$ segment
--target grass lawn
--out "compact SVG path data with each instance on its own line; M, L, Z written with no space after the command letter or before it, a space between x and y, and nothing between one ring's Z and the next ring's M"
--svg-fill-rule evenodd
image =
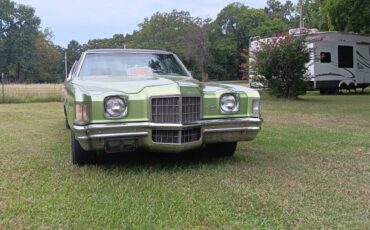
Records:
M70 164L70 132L64 128L62 103L0 104L0 229L126 229L244 229L299 228L304 229L333 228L370 229L370 94L361 95L320 96L314 92L297 101L286 101L263 96L264 129L254 142L239 143L235 157L228 159L217 159L202 155L188 154L164 155L143 153L103 158L98 165L77 167Z

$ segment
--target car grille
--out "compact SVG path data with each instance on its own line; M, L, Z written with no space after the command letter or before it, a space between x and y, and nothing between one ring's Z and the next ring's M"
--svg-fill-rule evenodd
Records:
M186 130L153 130L152 133L152 138L153 142L160 143L176 144L183 143L187 143L197 141L200 139L201 134L201 130L199 129L190 129Z
M184 123L182 124L194 122L200 120L201 102L200 97L165 97L161 98L152 98L151 103L152 122L157 123Z

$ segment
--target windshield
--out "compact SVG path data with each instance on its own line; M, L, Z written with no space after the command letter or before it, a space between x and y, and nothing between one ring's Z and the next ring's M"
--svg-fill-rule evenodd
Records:
M140 53L91 53L86 55L80 71L79 76L85 77L94 76L148 76L165 75L186 76L188 75L172 54L162 54Z

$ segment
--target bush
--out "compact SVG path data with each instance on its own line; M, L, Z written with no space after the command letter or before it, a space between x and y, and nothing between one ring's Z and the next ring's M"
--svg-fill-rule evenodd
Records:
M258 50L254 54L256 62L254 68L257 74L261 76L259 80L270 88L270 93L275 96L284 98L295 99L300 95L305 95L307 86L305 80L305 76L307 69L306 64L309 60L309 51L306 47L304 38L296 38L288 36L289 37L285 37L274 39L269 39L269 41L261 44Z

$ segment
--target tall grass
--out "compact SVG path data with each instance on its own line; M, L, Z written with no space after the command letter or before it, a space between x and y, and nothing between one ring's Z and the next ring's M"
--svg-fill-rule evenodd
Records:
M4 84L4 94L0 86L0 103L17 103L40 102L52 102L61 101L62 84Z

